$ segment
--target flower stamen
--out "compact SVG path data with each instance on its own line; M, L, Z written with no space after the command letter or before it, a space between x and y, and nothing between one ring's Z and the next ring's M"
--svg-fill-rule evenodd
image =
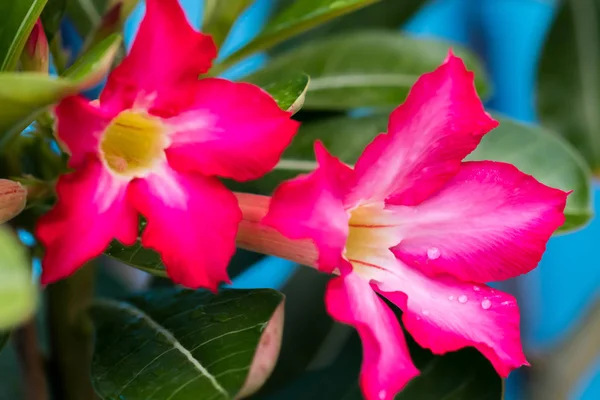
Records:
M137 177L145 175L144 173L152 168L156 162L164 158L164 149L166 145L166 130L159 118L150 115L144 112L129 110L125 110L118 115L109 125L104 132L100 140L100 153L104 162L112 172L125 177Z

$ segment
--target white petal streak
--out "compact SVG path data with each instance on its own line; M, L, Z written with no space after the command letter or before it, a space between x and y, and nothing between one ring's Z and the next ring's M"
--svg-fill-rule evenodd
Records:
M101 173L98 177L97 188L94 198L94 203L97 204L98 209L98 213L102 213L108 210L115 201L121 199L126 193L126 188L130 181L130 179L119 177L109 172L103 164L103 167Z
M180 209L187 209L188 197L184 187L179 180L177 172L170 167L167 162L164 162L154 168L150 174L143 178L148 184L153 195L160 199L167 206Z

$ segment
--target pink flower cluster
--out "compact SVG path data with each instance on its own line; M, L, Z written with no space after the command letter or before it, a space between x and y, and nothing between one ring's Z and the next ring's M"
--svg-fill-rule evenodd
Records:
M526 362L521 346L518 307L514 298L484 284L517 276L535 268L551 235L564 221L563 211L568 193L545 186L509 164L489 161L473 162L462 161L497 124L485 111L474 89L473 75L452 53L438 69L419 78L405 102L391 113L387 133L382 133L366 148L353 169L329 154L320 142L314 146L319 168L311 173L280 184L272 198L230 192L218 178L242 181L259 178L273 168L299 127L288 112L282 111L268 94L256 86L215 78L197 79L209 70L217 51L211 38L191 28L176 0L147 0L147 11L129 56L112 72L98 101L90 102L79 96L64 99L56 108L58 138L69 153L72 172L58 179L56 206L39 221L36 232L46 251L43 261L43 284L67 277L86 262L101 254L114 238L129 246L137 240L140 213L148 221L141 238L143 246L157 250L174 282L193 288L203 287L215 290L221 281L228 281L226 268L237 244L298 261L334 275L324 297L331 317L355 327L362 338L364 354L360 382L366 399L391 399L419 372L410 359L401 325L382 297L401 308L403 325L419 344L439 354L469 346L479 348L503 377Z

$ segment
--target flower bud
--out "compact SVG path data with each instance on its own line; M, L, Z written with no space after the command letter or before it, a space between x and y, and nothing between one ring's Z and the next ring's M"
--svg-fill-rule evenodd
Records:
M38 19L33 28L28 38L23 52L21 56L21 63L25 71L42 72L47 73L49 68L49 48L47 39L40 19Z
M20 183L4 179L0 179L0 223L3 223L11 219L20 213L24 208L26 203L27 191Z

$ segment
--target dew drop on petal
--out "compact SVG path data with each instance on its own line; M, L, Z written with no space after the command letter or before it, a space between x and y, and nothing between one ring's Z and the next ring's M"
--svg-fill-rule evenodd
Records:
M464 304L468 301L468 297L466 295L462 295L458 297L458 301L463 304Z
M500 304L504 305L508 305L512 303L509 301L505 301Z
M385 399L387 394L385 390L381 390L378 395L379 397L379 399L383 400Z
M455 296L451 295L448 297L448 300L453 301L455 298Z
M478 291L480 291L480 287L476 286L475 287L474 285L473 290L477 292Z
M492 304L490 300L488 299L484 299L481 303L481 307L486 310L490 308Z
M432 260L434 260L440 257L440 250L436 247L432 247L427 250L427 257Z

